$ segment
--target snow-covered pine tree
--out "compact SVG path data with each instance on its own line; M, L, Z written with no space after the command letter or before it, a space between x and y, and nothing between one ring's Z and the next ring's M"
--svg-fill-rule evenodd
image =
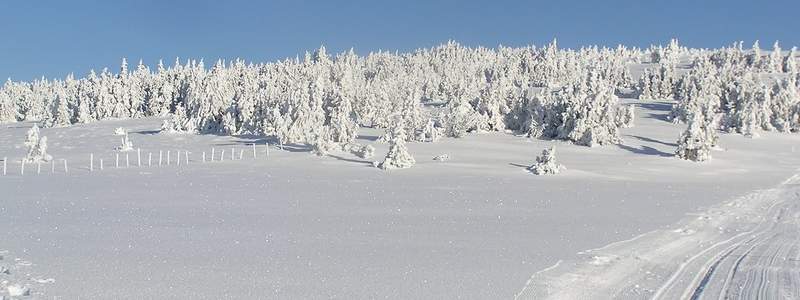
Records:
M70 118L71 113L69 112L67 104L67 93L62 85L57 85L53 87L56 89L55 94L55 99L50 104L49 113L45 117L42 123L45 127L62 127L71 125Z
M800 94L793 78L787 78L776 83L772 92L773 93L771 109L772 109L772 123L777 130L783 132L795 132L800 130Z
M570 89L562 91L560 95L565 111L561 115L562 121L557 130L556 138L570 140L579 145L591 146L613 144L617 144L621 141L615 115L618 98L613 92L612 88L601 82L588 81L589 88L582 87L580 82L575 84Z
M3 123L16 121L16 113L14 104L11 97L6 89L0 89L0 123Z
M34 123L34 125L27 132L26 139L24 143L28 150L26 157L29 158L35 156L36 146L39 142L40 134L40 130L38 124Z
M623 128L630 128L634 126L635 108L633 104L628 105L621 105L617 107L617 111L615 112L616 122L618 127Z
M45 136L40 137L40 133L38 125L34 124L34 125L27 133L26 140L24 144L27 148L27 154L24 160L29 163L46 162L52 160L52 156L47 153L47 137Z
M711 159L711 151L714 146L716 139L716 129L714 124L701 114L693 114L688 123L687 129L680 136L678 140L678 147L676 153L677 158L699 162L706 161Z
M329 136L328 130L321 130L314 139L311 143L311 152L318 156L325 156L334 149L336 144L332 142Z
M330 128L330 137L331 141L340 145L346 145L355 141L355 140L358 135L358 125L355 121L355 116L352 109L352 103L349 95L343 91L336 88L333 97L328 108L327 126Z
M392 127L392 133L389 142L389 150L383 162L378 165L378 167L384 170L411 168L416 162L409 152L405 144L406 136L405 138L404 122L401 118L397 118L397 122Z
M796 47L792 47L792 48L785 58L783 63L784 69L783 71L790 74L790 75L795 74L797 74L800 70L798 69L797 60L797 49Z
M773 73L779 73L783 72L783 62L784 58L778 41L775 41L774 46L773 44L773 49L768 58L768 72Z
M540 156L536 157L536 161L534 164L527 168L527 170L534 174L539 175L551 175L558 174L565 167L557 162L555 155L555 147L551 147L551 148L543 150Z

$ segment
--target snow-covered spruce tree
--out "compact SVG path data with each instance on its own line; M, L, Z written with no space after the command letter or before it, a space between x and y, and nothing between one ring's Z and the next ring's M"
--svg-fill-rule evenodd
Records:
M68 102L67 97L67 92L59 85L54 86L57 90L55 93L55 97L54 101L50 103L49 113L45 117L42 123L46 127L62 127L66 126L71 125L70 118L70 113L67 106Z
M784 60L781 48L778 41L775 41L772 51L768 57L767 64L766 62L768 71L766 72L777 73L782 73L784 66L783 67Z
M332 142L330 136L329 138L330 133L326 130L321 130L314 139L311 143L311 147L312 153L318 156L326 156L328 153L336 148L336 143Z
M797 57L797 49L796 47L792 47L792 48L785 58L783 63L784 69L783 71L790 74L797 74L800 70L799 68L798 70Z
M78 87L77 104L74 108L74 123L89 123L95 121L95 116L92 112L96 110L96 104L95 100L97 96L97 78L93 70L88 77L80 80L79 79Z
M656 71L646 70L642 77L641 77L637 88L639 92L639 99L646 100L656 100L673 99L676 79L674 74L675 72L675 66L671 64L661 64Z
M676 153L677 158L699 162L706 161L711 159L711 151L717 139L716 134L716 130L714 122L705 117L701 114L694 114L688 123L686 131L681 134L678 140L678 147Z
M432 119L429 118L420 134L417 139L418 141L427 142L437 142L440 138L441 134L440 129L436 127L436 122Z
M520 118L525 120L521 129L528 137L537 138L554 138L557 134L557 128L562 124L561 113L564 108L557 104L555 99L556 95L552 92L545 88L538 93L526 93L525 99L525 104L523 104L524 111L521 113L525 115Z
M702 110L709 109L716 111L720 109L724 92L722 88L723 82L719 79L718 73L709 60L700 59L694 63L693 69L686 75L681 78L676 89L676 98L677 102L673 104L671 111L668 117L675 123L682 122L688 122L688 116L697 113L703 113Z
M16 121L16 114L15 107L11 98L5 89L0 89L0 123L3 123Z
M34 154L35 149L36 151L36 146L39 142L40 134L40 130L37 124L34 124L33 127L28 130L24 144L28 150L26 157L32 157Z
M795 132L800 131L800 94L794 79L790 78L776 83L772 92L774 95L772 98L772 123L777 130L783 132Z
M762 54L758 40L756 40L752 46L750 54L748 56L748 60L749 66L755 69L761 69L764 65L763 61Z
M477 101L477 110L486 124L485 127L490 130L497 131L505 130L506 126L504 121L505 115L509 113L510 109L507 102L517 97L516 94L519 91L513 85L510 79L498 69L493 69L487 72L486 78L488 82L480 92L481 94Z
M630 128L634 126L635 111L635 107L631 104L632 105L621 105L617 107L617 111L615 113L616 123L618 127L623 128Z
M478 94L479 88L476 82L472 81L455 88L455 93L447 104L444 110L445 115L441 117L446 136L459 138L464 136L466 133L478 130L482 127L482 119L472 106L471 102L478 99Z
M27 154L24 161L30 163L43 162L47 162L53 159L47 152L47 137L45 136L40 137L39 127L35 124L27 133L26 140L24 144L27 148Z
M372 158L374 155L375 149L373 146L369 145L358 145L358 147L352 151L354 154L361 158L366 159Z
M125 152L134 150L132 141L130 139L127 131L125 131L123 135L121 137L121 142L120 146L119 146L114 149L121 152Z
M351 102L348 95L336 89L327 109L326 125L330 130L330 137L331 141L340 145L346 145L355 141L358 134L358 125L355 121L355 117L353 113Z
M563 120L557 130L556 138L570 140L579 145L590 146L616 144L621 141L615 115L618 98L613 92L612 88L600 82L589 82L587 88L582 87L580 83L574 85L570 90L566 90L561 95L561 100L565 109L561 115Z
M534 174L539 175L549 175L558 174L565 167L562 165L557 163L555 155L555 147L551 147L551 148L543 150L540 156L536 157L536 161L534 164L527 168L527 170Z
M416 162L409 152L405 145L405 139L404 121L398 117L398 121L392 127L393 134L391 134L391 138L389 141L389 150L383 162L382 162L377 166L384 170L411 168Z

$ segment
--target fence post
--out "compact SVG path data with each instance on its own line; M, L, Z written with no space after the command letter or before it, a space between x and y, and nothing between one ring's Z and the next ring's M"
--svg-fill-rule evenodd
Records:
M162 150L159 150L158 166L161 167L162 165L162 152L163 154Z
M215 148L212 147L211 153L211 157L210 161L213 162L214 160L215 152Z
M205 163L206 161L206 153L204 152L202 152L202 163Z
M189 163L189 156L190 152L189 151L185 151L185 164L188 165Z
M119 153L114 153L116 154L115 165L116 168L119 168Z
M99 160L100 168L100 170L103 170L104 168L103 160L101 157Z
M141 167L141 153L140 148L137 148L137 166L140 167Z
M256 144L255 141L252 145L253 149L253 155L254 159L257 158Z
M37 175L40 174L41 170L41 161L37 161Z
M235 160L235 150L232 146L231 151L231 161Z
M55 160L51 160L51 174L55 174Z
M180 150L176 151L177 153L177 161L176 165L179 166L180 166Z
M7 157L4 157L3 160L3 175L5 176L7 173Z
M90 171L93 171L93 153L91 153L90 156Z
M63 159L65 173L68 173L68 167L67 160L65 159Z
M224 161L224 155L225 151L224 153L225 150L224 149L221 151L220 162Z
M242 149L241 148L239 155L240 153L239 158L239 160L243 160L243 154L244 150Z
M130 153L126 152L126 168L129 168L130 167L129 158L129 154Z
M148 155L148 167L151 167L152 165L152 152L149 152Z
M23 159L21 165L21 175L24 175L25 165L25 159Z
M166 165L169 166L170 164L170 155L171 151L169 149L166 153Z

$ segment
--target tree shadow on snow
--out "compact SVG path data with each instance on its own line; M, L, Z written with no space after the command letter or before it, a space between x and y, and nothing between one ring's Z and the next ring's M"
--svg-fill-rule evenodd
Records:
M654 148L647 146L640 146L640 148L637 148L621 144L620 144L616 146L620 148L637 154L652 155L664 157L670 157L675 156L671 153L664 152Z
M137 131L129 132L134 134L151 135L155 135L161 133L161 131L159 130L139 130L141 131Z
M676 147L678 146L677 143L673 143L665 142L658 140L650 138L634 135L626 135L626 136L632 137L639 140L647 142L655 143L667 146Z
M646 103L637 103L636 105L642 108L651 110L656 111L662 111L667 113L647 113L647 117L655 119L666 122L672 122L669 118L669 113L672 108L672 104L667 102L650 102Z
M369 135L358 135L357 139L362 140L373 142L377 141L379 138L379 136Z
M530 167L529 165L525 165L514 163L509 163L509 165L516 167L522 168L522 169L526 170Z
M372 163L371 161L359 160L347 158L341 156L330 154L326 155L328 156L342 161L355 163L362 164L369 167L373 167Z
M672 110L672 104L668 102L658 101L654 101L652 102L640 103L636 103L636 105L642 108L657 111L661 111L668 112Z

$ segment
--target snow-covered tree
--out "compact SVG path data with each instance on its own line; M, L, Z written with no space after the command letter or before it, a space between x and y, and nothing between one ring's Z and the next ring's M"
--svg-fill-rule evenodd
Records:
M539 175L547 175L558 174L565 167L557 162L555 155L555 147L551 147L551 148L543 150L540 156L536 157L536 162L526 169L534 174Z
M783 71L790 74L797 74L800 70L799 68L798 70L797 59L797 49L796 47L792 47L792 48L785 58L783 63L784 69Z
M26 140L24 144L27 148L27 154L24 160L29 163L43 162L47 162L52 160L52 156L47 153L47 136L40 136L39 127L35 124L27 133Z
M361 158L366 159L372 158L374 155L375 149L374 147L370 145L350 144L349 146L348 144L349 152Z
M769 55L767 64L768 72L780 73L783 72L783 66L784 60L781 48L778 41L775 41L772 52Z
M125 152L134 150L132 141L130 139L127 130L121 138L120 137L121 142L120 145L115 149L121 152Z
M325 132L319 132L311 144L312 151L315 155L320 156L325 156L331 151L335 148L334 143L330 141L329 133Z
M11 98L8 93L5 89L0 89L0 123L3 123L16 121L16 113L14 104Z
M60 86L56 86L55 99L50 105L49 112L45 117L42 124L46 127L60 127L67 126L71 124L70 119L70 113L67 106L68 102L67 97L67 92Z
M378 167L385 170L409 168L413 166L416 162L409 152L405 144L405 133L403 129L404 124L401 123L405 122L401 118L393 128L393 133L389 142L389 150L383 162L379 163Z
M700 114L694 114L688 123L687 129L680 136L678 140L678 148L675 155L679 158L699 162L706 161L711 159L711 152L716 140L716 129L714 124Z
M616 122L617 127L624 128L630 128L634 126L635 110L634 105L622 105L617 107L617 111L615 112Z

